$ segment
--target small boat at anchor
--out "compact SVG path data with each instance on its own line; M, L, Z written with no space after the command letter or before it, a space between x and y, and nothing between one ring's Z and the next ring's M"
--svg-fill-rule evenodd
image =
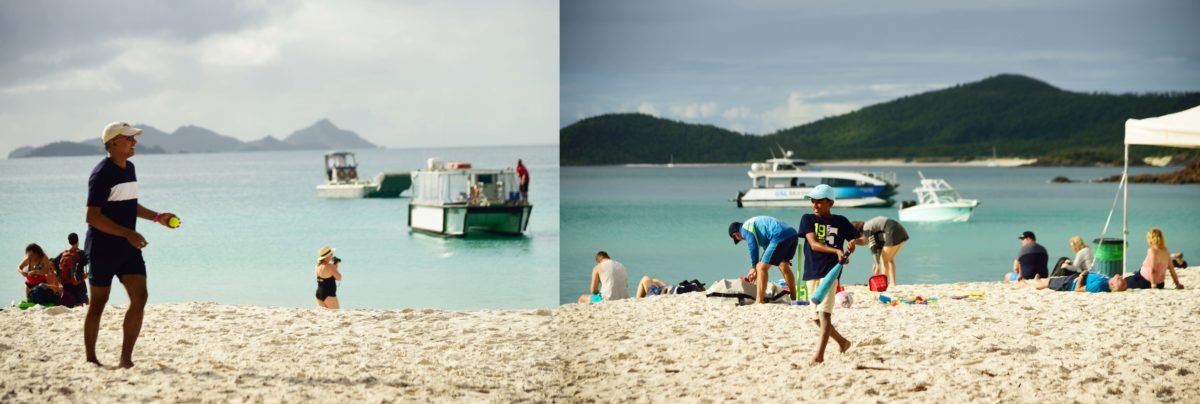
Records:
M398 198L402 192L410 188L412 181L411 177L408 173L386 172L379 173L373 180L360 180L357 171L357 163L353 152L342 152L325 153L326 183L316 187L319 196L324 198L345 199L370 198Z
M899 221L918 222L967 222L973 216L973 212L980 202L973 199L963 199L944 179L926 179L920 171L918 171L921 181L921 185L912 191L917 194L918 201L903 201L899 214Z
M469 232L481 231L500 234L519 235L527 229L532 206L528 201L522 201L518 177L514 168L488 169L473 168L470 163L462 162L443 163L440 159L432 158L427 161L425 169L411 172L413 184L412 200L409 205L408 225L414 230L445 236L467 236Z
M825 184L833 187L836 193L835 207L890 207L896 202L891 198L896 194L895 189L897 185L895 173L860 172L829 170L821 170L810 168L805 160L792 158L793 152L781 150L783 157L769 159L764 163L754 163L747 173L752 181L752 187L748 190L738 192L735 201L738 207L810 207L811 203L805 197L816 185Z

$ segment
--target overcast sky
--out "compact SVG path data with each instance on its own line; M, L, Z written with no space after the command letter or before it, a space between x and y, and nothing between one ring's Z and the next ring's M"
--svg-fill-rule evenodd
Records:
M169 132L192 123L247 141L270 135L281 138L324 117L384 147L406 147L557 143L559 35L559 8L555 0L405 1L241 1L219 0L157 1L144 0L78 1L0 1L0 152L21 146L98 137L106 123L116 120L145 123Z
M1123 93L1200 90L1200 1L1124 1L1102 0L1072 1L1020 0L984 1L886 1L638 0L566 1L562 3L561 127L602 113L639 111L666 118L715 125L746 133L764 134L911 94L979 80L1001 73L1019 73L1070 91Z

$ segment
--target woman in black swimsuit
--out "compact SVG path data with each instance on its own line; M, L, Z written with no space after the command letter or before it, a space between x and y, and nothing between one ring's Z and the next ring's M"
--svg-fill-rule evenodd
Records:
M334 249L324 245L319 251L319 258L316 265L315 272L317 280L316 300L319 307L336 310L340 308L340 304L336 294L337 284L342 278L339 268L340 259L333 256Z

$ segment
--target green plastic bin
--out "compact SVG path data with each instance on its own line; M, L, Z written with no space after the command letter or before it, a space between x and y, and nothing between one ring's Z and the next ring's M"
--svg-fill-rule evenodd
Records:
M1095 265L1095 271L1108 276L1120 275L1123 271L1123 247L1124 243L1123 239L1105 238L1094 240Z

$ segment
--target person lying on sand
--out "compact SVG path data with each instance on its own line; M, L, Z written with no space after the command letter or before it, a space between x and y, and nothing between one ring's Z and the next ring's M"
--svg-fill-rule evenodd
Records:
M698 280L682 281L679 285L675 286L669 285L662 281L648 276L644 276L639 283L638 289L636 293L636 298L641 298L649 296L686 293L691 292L701 292L705 291L704 284L699 282Z
M1038 277L1029 281L1021 280L1019 282L1023 288L1048 289L1059 291L1069 291L1095 293L1108 292L1114 291L1119 292L1126 290L1128 286L1125 277L1119 276L1110 277L1102 274L1090 273L1086 269L1078 274L1064 276L1045 278Z

